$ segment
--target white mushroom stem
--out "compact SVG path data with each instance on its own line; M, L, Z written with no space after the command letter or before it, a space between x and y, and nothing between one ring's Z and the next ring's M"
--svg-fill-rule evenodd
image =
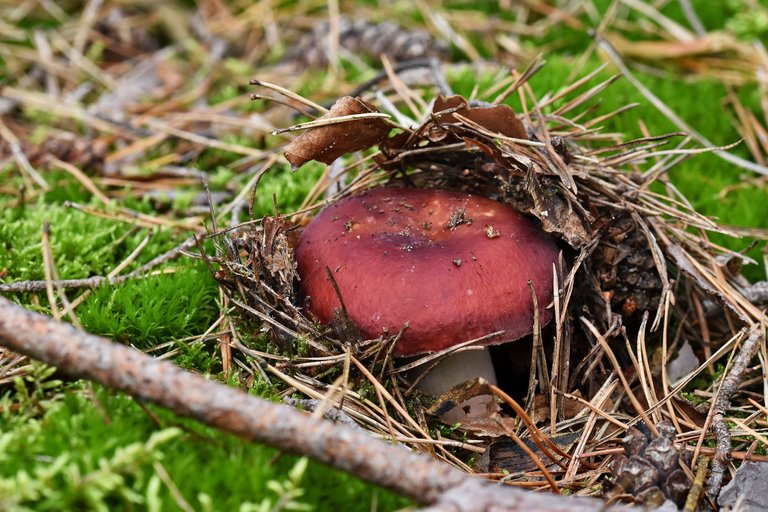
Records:
M419 382L419 389L426 393L437 396L441 395L460 383L480 377L493 384L497 384L496 375L488 347L476 350L465 350L446 357Z
M478 350L466 350L446 357L419 382L419 390L438 397L460 383L482 377L491 384L497 384L496 375L488 347ZM442 419L448 423L459 423L468 416L487 416L487 406L493 402L491 395L479 395L463 402L453 409L442 415Z

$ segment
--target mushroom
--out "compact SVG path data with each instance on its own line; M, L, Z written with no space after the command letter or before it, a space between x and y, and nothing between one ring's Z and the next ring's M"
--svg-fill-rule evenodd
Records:
M553 295L552 266L558 256L558 246L536 224L508 206L484 197L449 190L379 187L335 201L320 212L301 233L296 249L296 256L301 289L309 310L322 323L331 322L343 299L347 316L368 340L384 333L395 334L407 326L394 349L395 356L412 356L438 351L503 330L501 335L484 340L485 345L518 340L534 331L534 313L529 280L538 298L540 324L545 325L552 319L552 312L547 307ZM482 351L464 351L447 358L422 381L420 388L429 394L441 394L460 382L481 376L491 382L497 381L487 348Z

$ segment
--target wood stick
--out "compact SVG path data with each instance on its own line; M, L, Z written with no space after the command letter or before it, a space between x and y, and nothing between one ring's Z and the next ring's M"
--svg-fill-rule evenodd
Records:
M728 410L731 404L731 399L739 389L743 375L749 363L756 354L763 339L765 329L763 325L757 324L752 326L749 336L743 344L735 358L731 367L723 378L717 394L713 401L712 406L714 413L711 428L716 437L716 447L714 456L711 463L711 471L706 486L707 492L713 499L717 498L720 492L724 475L731 458L732 447L730 431L725 419Z
M117 284L133 278L138 278L147 273L153 268L161 264L174 259L195 245L194 235L172 249L158 256L130 273L119 276L94 276L87 278L52 281L52 285L66 289L71 288L95 288L107 281L111 284ZM44 280L32 280L28 281L22 281L6 284L0 284L0 293L20 293L37 292L45 290L48 282ZM197 234L205 235L205 231Z

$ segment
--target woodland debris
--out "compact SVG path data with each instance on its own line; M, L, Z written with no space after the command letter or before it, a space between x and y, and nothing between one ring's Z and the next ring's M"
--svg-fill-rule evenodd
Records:
M382 141L392 128L384 119L377 117L350 120L340 123L310 128L285 147L284 152L285 156L295 169L312 159L329 164L344 154L368 148ZM379 112L373 105L359 98L345 96L337 100L328 113L324 114L318 121L330 121L343 116L357 116L362 114L375 113Z
M709 439L726 437L705 432L706 405L695 407L679 394L692 379L736 349L733 330L765 323L765 313L746 296L747 286L737 267L723 272L719 260L730 253L710 242L705 231L736 235L694 211L670 184L665 195L651 190L653 180L667 178L642 168L658 166L656 155L685 155L706 150L675 149L656 151L681 133L648 136L627 142L606 141L585 128L590 122L571 110L587 102L613 78L570 99L553 113L533 97L522 115L492 100L479 107L459 96L438 96L415 115L420 125L386 123L397 129L391 137L375 134L354 144L355 150L379 151L350 165L337 148L349 144L345 136L332 133L333 125L311 124L316 144L325 143L342 171L333 183L342 183L346 172L351 186L338 192L330 182L319 182L299 212L278 216L286 232L298 233L321 196L329 202L382 185L460 191L491 198L537 218L544 229L561 240L562 268L554 271L559 287L552 306L556 322L542 338L555 341L556 358L541 344L519 343L502 364L512 373L510 362L533 361L528 394L546 399L533 407L550 411L520 425L527 412L487 406L479 417L473 413L445 439L435 439L423 426L439 424L442 412L457 397L421 397L412 378L414 367L432 368L449 353L438 352L410 361L396 360L394 345L407 329L368 340L318 325L300 302L296 279L262 270L273 255L261 241L274 219L269 217L235 232L214 235L215 242L242 249L219 261L218 281L244 315L260 319L276 345L291 355L295 339L307 344L297 364L287 358L280 364L295 371L285 383L314 399L330 394L336 385L318 376L338 373L338 364L348 353L355 366L345 378L347 393L333 404L374 435L407 439L411 447L433 446L435 455L468 472L473 470L520 485L568 486L591 493L613 455L616 436L642 417L651 431L669 414L676 428L653 442L675 448L695 426ZM682 486L688 483L680 465L658 469L643 451L625 467L646 480L617 494L658 504L668 498L680 503ZM517 448L529 454L531 438L562 444L562 454L551 461L567 470L551 472L540 459L535 466L520 464ZM666 364L672 351L666 344L671 339L691 346L696 364L672 390ZM486 451L471 469L460 457L482 449ZM661 343L666 360L652 361L649 352ZM536 423L548 416L553 434L542 434ZM583 452L602 453L610 456L591 461L576 458ZM383 110L397 108L391 98L377 95ZM307 157L323 156L323 149L306 144ZM562 398L574 398L579 406L568 412ZM417 96L400 83L397 95ZM526 89L525 79L516 77L513 88ZM466 453L446 450L446 446L471 448ZM369 385L375 388L379 402L370 399ZM283 269L291 266L290 258L281 258ZM372 97L365 109L376 113ZM673 324L679 330L677 336L667 331ZM523 349L537 352L520 357ZM690 233L695 226L701 236Z
M437 126L446 123L456 123L460 128L464 123L470 128L475 127L482 130L507 137L527 140L528 136L524 125L510 107L503 104L484 107L471 107L466 99L457 95L446 97L440 96L436 99L432 110L438 121ZM435 140L435 133L429 135L431 140Z
M646 506L659 507L668 499L681 507L692 484L681 467L686 462L681 457L681 453L674 443L675 429L671 422L664 421L656 425L660 435L652 438L647 434L632 426L623 437L624 454L615 458L612 462L612 482L603 486L603 496L609 499L616 496L629 494L634 497L637 502Z
M719 226L692 210L665 175L671 166L699 150L685 148L686 138L674 149L656 152L670 137L641 139L611 146L619 135L600 133L596 128L616 113L594 116L593 96L576 91L601 70L548 94L531 90L525 78L541 67L536 64L521 75L504 77L490 90L473 94L472 109L502 89L511 103L523 102L509 134L457 104L413 112L422 132L404 122L404 134L378 143L383 157L359 166L357 157L336 159L336 167L350 173L338 180L358 190L390 180L401 186L430 186L469 190L499 200L535 217L563 242L563 272L557 276L560 292L553 306L559 321L542 339L556 339L554 361L544 349L533 355L544 362L531 380L531 396L548 398L533 409L550 409L552 437L580 435L574 454L596 452L573 478L557 481L574 492L595 493L599 475L618 448L616 438L636 418L624 399L630 390L641 396L648 415L679 420L676 442L689 442L693 431L702 433L701 443L716 438L705 426L707 408L712 409L719 379L702 390L672 386L661 370L678 343L689 343L701 365L691 375L701 375L746 349L728 341L741 328L765 321L766 289L723 271L716 260L729 253L710 241L707 232L766 237ZM29 52L24 42L32 35L7 23L12 43L4 45L4 58L13 73L0 98L5 123L19 145L5 145L1 155L37 169L51 153L92 177L111 198L179 185L166 174L171 166L188 169L215 148L246 156L243 160L214 159L236 173L271 167L276 152L226 143L223 135L262 136L287 121L283 104L254 113L242 110L245 94L211 105L224 69L230 86L238 75L219 61L224 50L230 61L257 65L261 78L297 88L285 65L272 66L282 48L295 48L299 65L338 65L337 57L356 69L354 74L340 73L323 92L337 86L391 114L409 98L418 106L436 93L428 88L402 98L381 77L407 82L398 71L410 65L427 66L440 52L399 55L431 44L406 27L373 22L372 8L361 7L349 21L315 9L311 3L271 10L265 18L212 0L174 17L144 5L111 8L111 2L93 2L92 26L76 15L55 20L45 13L57 3L43 2L30 12L42 20L34 40L56 42L48 60ZM487 417L438 439L429 436L435 420L424 413L429 400L408 392L410 382L387 348L399 333L346 347L342 336L316 328L294 300L289 239L324 192L321 181L298 212L214 235L225 251L217 277L244 317L254 316L279 349L267 354L275 366L264 367L298 392L317 400L335 389L327 375L337 375L346 348L366 372L352 370L334 409L378 437L395 438L413 450L427 451L467 471L465 445L478 454L489 438L498 440L501 455L513 452L503 435L518 419L503 410L499 423ZM634 43L622 47L628 70L637 62L697 76L715 76L729 87L765 87L763 46L729 37L721 48L718 33L695 36L666 22L654 4L627 0L625 8L603 12L601 35L616 43L615 33ZM516 4L516 21L478 20L458 10L429 18L460 55L463 37L489 50L509 70L530 59L519 38L552 33L564 24L576 30L586 29L581 15L591 2L566 10L539 1ZM756 163L748 168L765 173L765 109L744 115L736 93L726 104ZM584 337L578 317L583 315L599 327L621 358L630 389L617 388L600 401L599 385L615 381L600 349ZM725 407L720 432L726 433L732 411L758 412L744 397L763 390L748 368L740 377L740 390ZM139 79L147 96L116 98L121 109L103 105L101 117L89 112L99 98L113 98L113 86L131 78ZM343 79L372 71L358 57L361 53L375 61L382 52L400 62L359 88ZM0 383L25 373L17 363L27 358L0 350ZM36 148L31 142L39 126L33 112L44 112L55 128ZM541 475L530 472L485 476L534 487ZM46 281L0 284L2 292L42 291ZM0 186L26 205L40 189L28 179L24 192ZM566 415L560 397L581 392L579 412ZM157 171L136 177L136 165L156 156ZM103 279L50 282L54 286L93 286ZM302 27L316 34L304 45L292 46ZM733 453L733 461L762 457L742 448ZM149 77L136 73L136 62L152 62ZM659 110L671 112L659 99L638 87ZM680 391L693 391L702 405L684 400ZM0 270L2 279L14 280L13 266ZM658 314L647 330L643 321L645 312ZM497 63L484 62L484 73L497 73ZM11 1L3 13L24 15ZM254 188L258 178L241 188L243 198ZM746 179L739 186L762 186L766 182ZM669 118L697 137L695 127ZM240 346L241 352L259 357L252 347ZM520 435L528 445L530 433L520 426ZM717 451L725 454L733 447L726 441ZM68 40L75 52L54 39ZM103 177L109 169L121 175Z
M718 498L718 504L722 507L729 507L744 512L756 512L768 510L768 495L765 491L768 486L768 463L762 462L745 461L736 471L734 477L723 489Z

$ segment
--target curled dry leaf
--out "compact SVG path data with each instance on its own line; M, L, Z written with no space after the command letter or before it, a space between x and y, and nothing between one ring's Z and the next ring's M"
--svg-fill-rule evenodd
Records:
M286 146L284 153L287 160L296 168L311 160L317 161L329 164L344 154L369 148L377 144L386 138L391 128L390 124L382 118L363 118L341 123L327 125L308 129L293 141ZM357 97L346 96L337 100L328 113L322 116L319 120L336 118L346 116L379 112L374 106Z
M699 289L721 304L746 323L748 320L742 313L739 308L732 303L729 296L719 290L691 263L690 259L692 258L688 252L678 244L673 244L667 247L667 253L679 270L695 283Z
M502 104L489 107L470 107L466 99L461 96L456 95L447 97L440 96L436 99L432 112L439 118L441 123L459 123L460 119L455 114L467 119L488 131L513 138L524 139L528 138L523 124L510 107ZM440 113L450 111L444 115Z

